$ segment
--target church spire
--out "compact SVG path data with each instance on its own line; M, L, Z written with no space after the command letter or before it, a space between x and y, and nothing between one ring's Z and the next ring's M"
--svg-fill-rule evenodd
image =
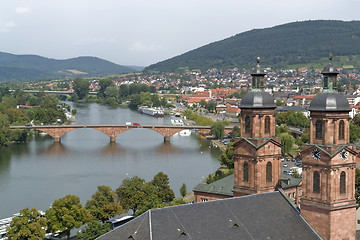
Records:
M264 77L266 74L264 70L260 66L260 57L258 57L256 58L257 64L256 69L255 67L251 73L250 73L252 77L252 92L256 92L263 91L264 89Z
M337 92L337 77L339 73L339 72L332 64L332 60L333 58L332 54L329 54L329 58L330 62L329 65L326 66L321 73L322 73L323 77L323 92Z

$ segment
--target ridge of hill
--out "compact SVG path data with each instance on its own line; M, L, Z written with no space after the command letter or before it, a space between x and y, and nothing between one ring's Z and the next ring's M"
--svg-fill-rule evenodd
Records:
M58 60L35 55L18 55L2 52L0 52L0 81L25 81L45 79L63 78L67 77L71 78L80 76L83 77L100 76L136 72L137 70L110 62L106 60L95 57L91 57L87 56L74 58L63 60Z
M223 40L211 43L167 60L151 65L144 70L147 71L161 71L166 72L175 71L183 69L197 69L206 70L210 68L227 69L236 67L240 69L247 68L251 68L255 66L255 58L260 55L262 66L283 68L305 64L315 64L330 53L335 56L335 62L337 56L348 56L349 58L342 59L345 64L358 68L360 67L360 61L358 61L360 55L360 21L349 21L349 22L334 20L318 20L314 21L293 22L269 28L260 29L256 29L241 33ZM357 61L351 62L355 58Z

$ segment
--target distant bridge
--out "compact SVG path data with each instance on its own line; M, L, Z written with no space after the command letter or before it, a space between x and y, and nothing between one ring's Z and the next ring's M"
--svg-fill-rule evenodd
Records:
M197 126L193 125L191 126L183 125L185 126L163 125L119 125L121 124L114 125L110 125L106 124L104 125L54 125L32 126L11 126L10 129L29 129L38 130L47 133L55 140L53 141L57 143L61 142L61 138L67 133L74 130L81 128L86 128L95 129L104 133L110 138L110 142L115 142L117 136L126 131L134 128L149 129L157 132L164 137L164 142L170 142L170 137L178 132L182 130L189 129L196 129L201 130L210 131L211 127L209 126ZM232 131L232 126L225 126L225 134L226 134Z
M48 94L52 94L65 95L71 95L75 92L62 91L58 91L44 90L46 91L38 90L22 90L23 92L28 93L37 94L41 92ZM89 92L89 95L97 95L97 92ZM9 90L10 92L14 92L16 90Z

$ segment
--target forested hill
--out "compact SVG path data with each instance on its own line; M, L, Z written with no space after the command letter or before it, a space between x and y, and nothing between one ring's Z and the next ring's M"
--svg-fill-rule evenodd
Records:
M335 56L334 61L340 56L359 55L345 58L342 58L342 64L349 64L360 68L360 21L353 21L349 22L329 20L318 20L312 21L295 22L264 29L256 29L238 34L227 39L212 43L167 60L149 66L146 70L169 71L174 71L184 68L194 69L198 68L204 70L211 68L215 68L224 69L237 67L241 69L246 68L254 67L256 57L260 56L262 60L262 66L273 67L286 67L308 63L317 63L321 58L325 59L330 52Z
M16 55L4 52L0 52L0 81L24 81L46 79L56 78L73 77L81 76L81 77L109 75L133 72L137 72L134 69L116 64L96 57L81 57L64 60L59 60L47 58L35 55Z

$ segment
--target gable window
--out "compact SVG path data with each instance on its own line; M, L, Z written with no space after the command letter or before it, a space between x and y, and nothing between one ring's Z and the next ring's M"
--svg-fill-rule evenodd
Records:
M345 130L344 122L342 119L339 123L339 140L341 140L345 139L344 134L344 128Z
M345 194L346 192L346 174L343 170L340 175L340 194Z
M321 120L317 120L315 124L315 138L318 139L322 139L322 124Z
M266 167L266 182L272 182L272 164L271 162L267 162Z
M248 162L244 162L243 167L243 180L244 182L248 182Z
M313 193L320 193L320 176L319 172L315 171L314 170L313 177Z
M270 132L270 118L271 117L267 116L265 118L265 134L271 133Z
M250 133L251 131L250 117L248 116L246 116L245 119L245 133Z

